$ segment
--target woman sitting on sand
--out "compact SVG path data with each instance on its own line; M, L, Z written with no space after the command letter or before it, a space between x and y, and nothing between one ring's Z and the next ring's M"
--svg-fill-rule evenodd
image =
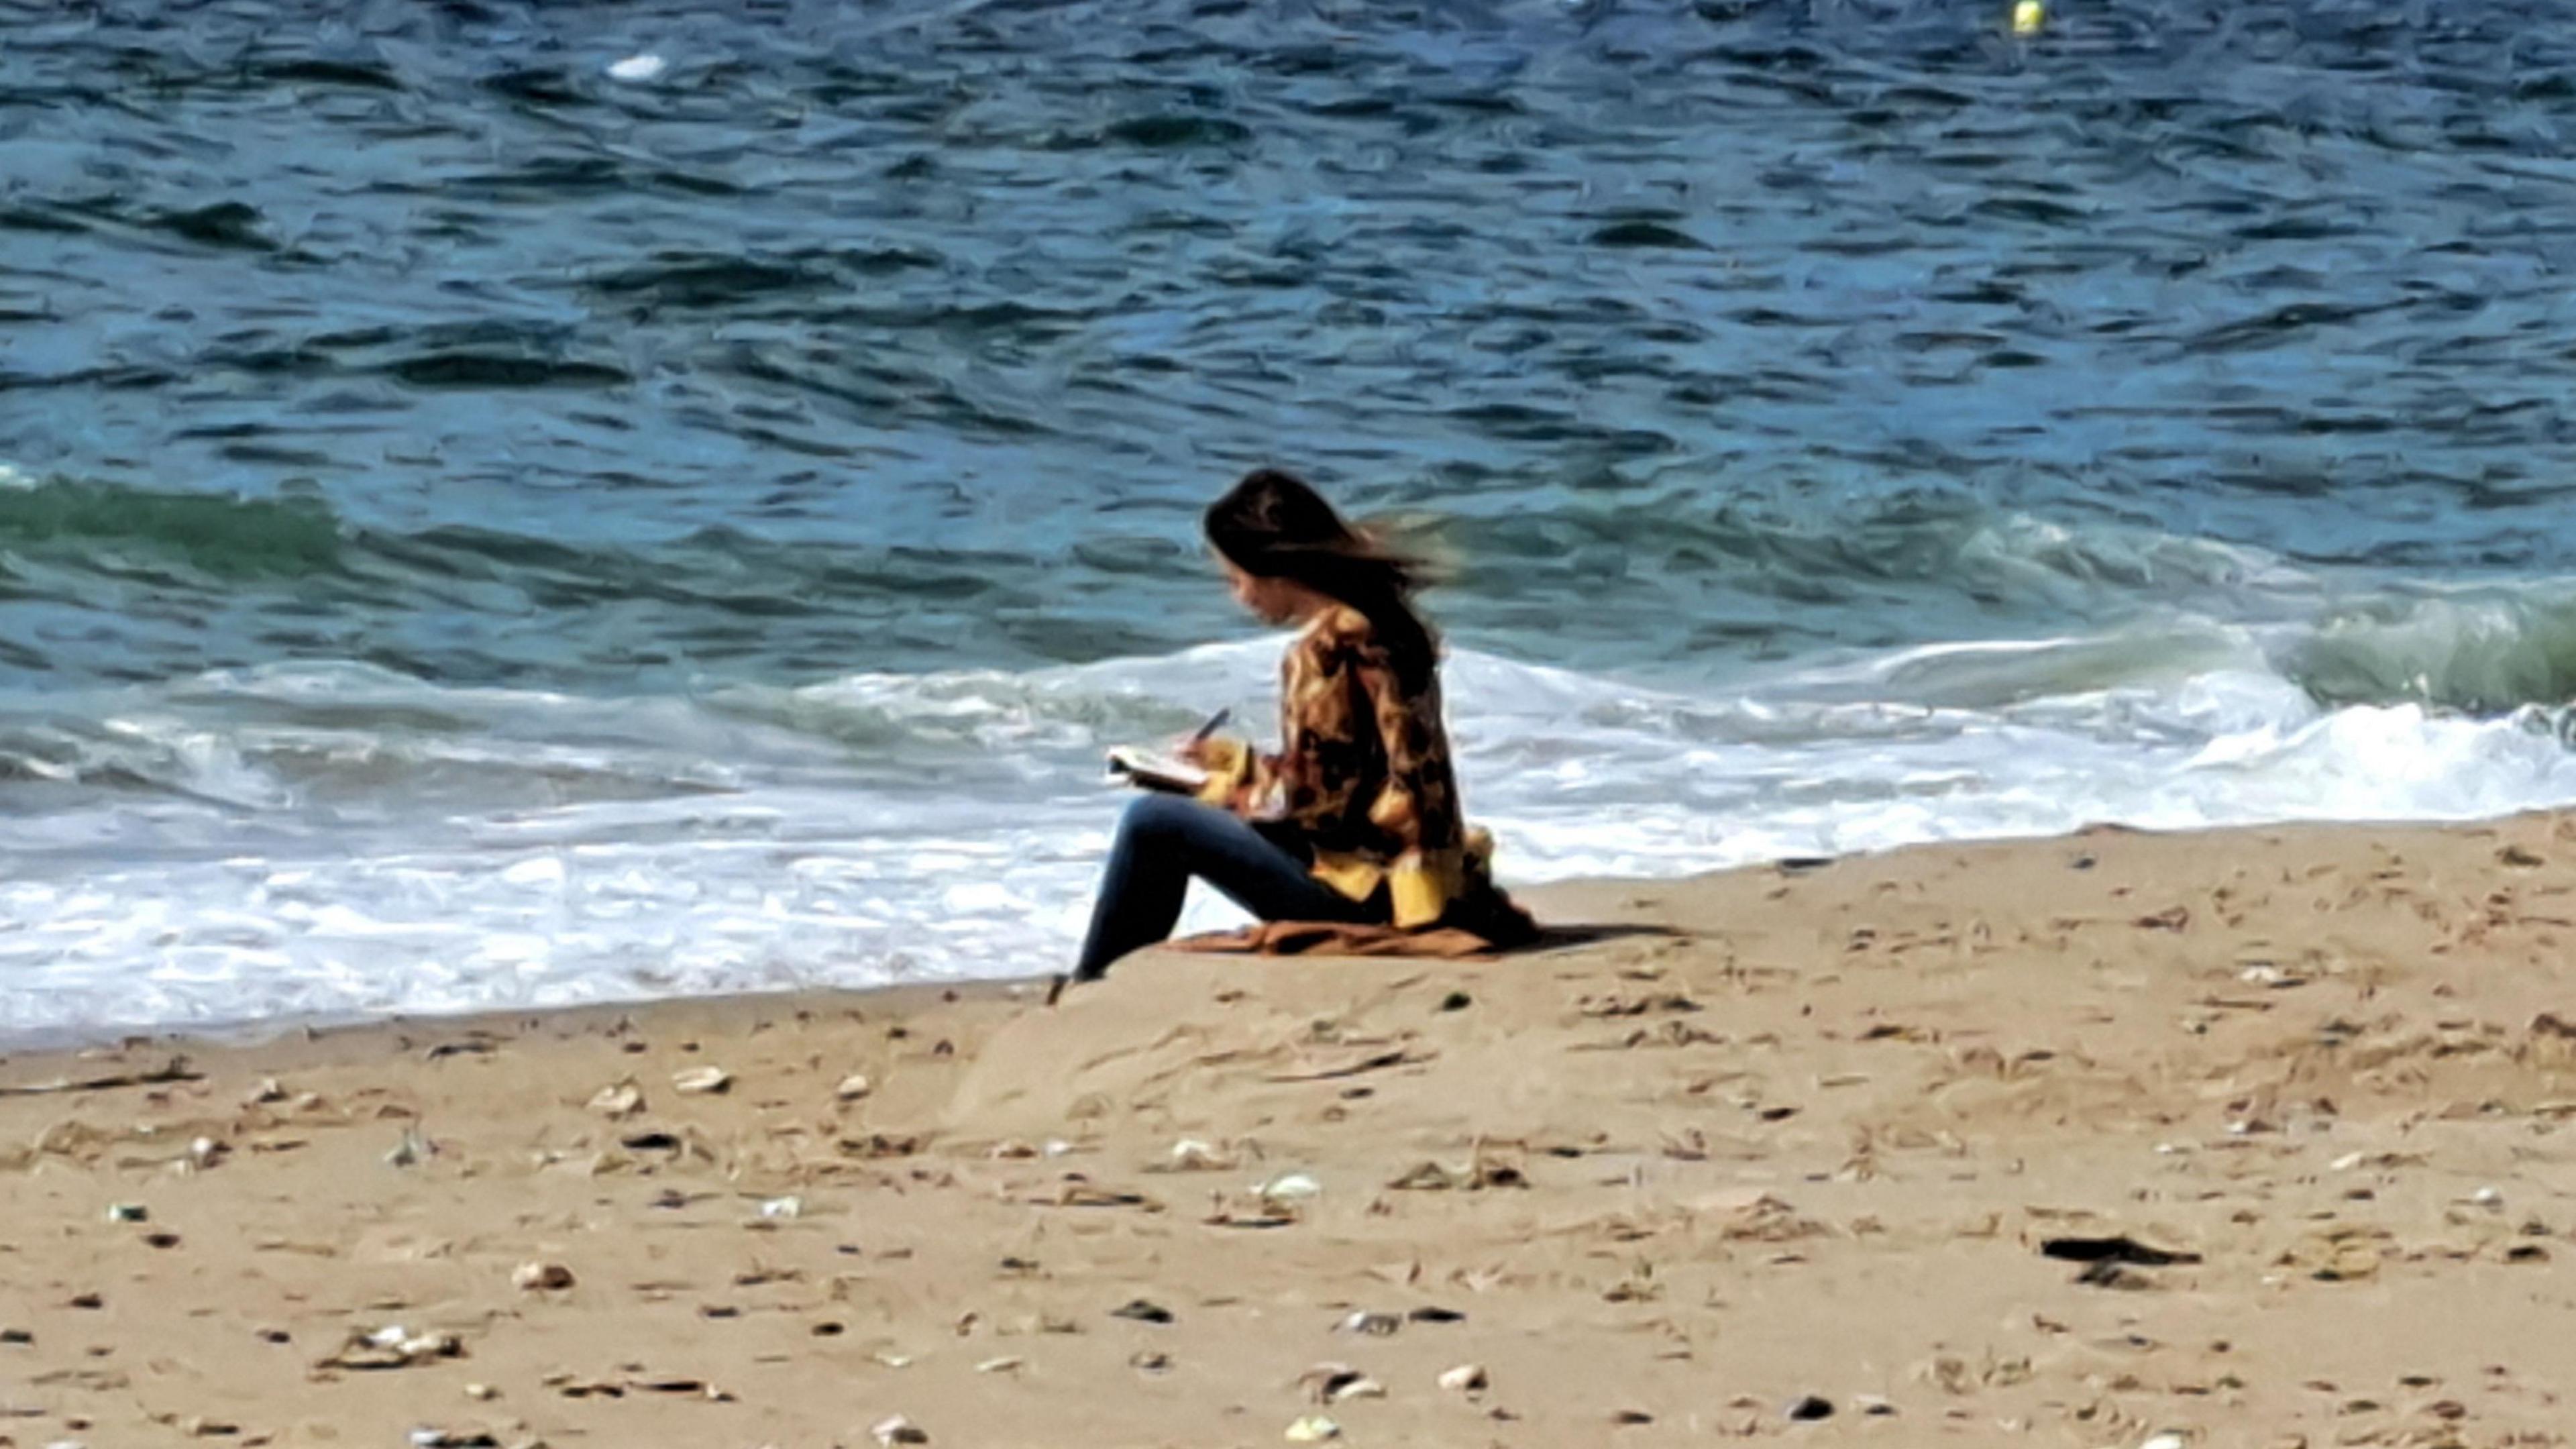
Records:
M1121 956L1170 936L1192 877L1204 879L1262 920L1342 922L1410 930L1454 926L1497 946L1517 945L1535 934L1533 923L1490 882L1483 832L1471 838L1460 813L1438 682L1438 640L1412 605L1420 566L1347 525L1315 490L1282 471L1252 472L1207 510L1204 527L1239 603L1267 623L1302 625L1282 664L1282 750L1266 758L1231 740L1191 741L1183 752L1213 777L1199 795L1146 794L1128 809L1118 830L1074 979L1095 981Z

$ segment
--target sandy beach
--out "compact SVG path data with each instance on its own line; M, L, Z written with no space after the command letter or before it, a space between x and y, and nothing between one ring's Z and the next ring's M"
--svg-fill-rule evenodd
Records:
M2533 815L2472 827L2299 827L2168 837L2116 831L1537 893L1542 913L1598 939L1490 964L1143 956L1049 1008L1041 985L749 999L303 1032L249 1045L154 1040L0 1063L0 1445L1274 1445L1651 1445L1741 1438L1891 1444L2483 1445L2563 1444L2576 1417L2576 817Z

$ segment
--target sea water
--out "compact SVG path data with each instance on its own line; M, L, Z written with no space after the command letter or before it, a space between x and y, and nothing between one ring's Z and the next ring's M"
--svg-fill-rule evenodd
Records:
M2302 819L2455 819L2576 800L2576 527L2571 527L2576 6L2067 3L2022 37L2004 7L1939 3L750 3L105 3L0 10L0 1033L37 1034L1035 973L1069 956L1120 796L1100 782L1105 747L1184 731L1220 705L1264 722L1280 643L1234 612L1197 542L1197 510L1248 466L1288 465L1435 557L1462 782L1510 881L1649 875L1941 839Z

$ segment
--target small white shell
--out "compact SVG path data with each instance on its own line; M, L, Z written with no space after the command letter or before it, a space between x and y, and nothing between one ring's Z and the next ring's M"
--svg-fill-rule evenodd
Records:
M1296 1420L1285 1431L1284 1438L1290 1443L1318 1443L1338 1438L1342 1432L1340 1426L1330 1418L1319 1415L1308 1415Z
M687 1095L720 1094L728 1090L732 1080L729 1073L721 1068L710 1065L685 1070L673 1075L673 1085L676 1090Z
M927 1444L930 1436L925 1431L900 1413L880 1421L870 1430L876 1442L884 1446Z
M1315 1199L1323 1193L1323 1186L1319 1179L1306 1172L1294 1171L1278 1175L1260 1185L1256 1194L1265 1202L1297 1202Z
M1385 1398L1388 1392L1382 1383L1365 1375L1358 1375L1333 1385L1326 1392L1326 1401L1336 1403L1359 1398Z
M1460 1393L1472 1393L1485 1389L1490 1384L1487 1372L1481 1364L1467 1363L1456 1366L1441 1373L1436 1381L1442 1390Z
M512 1280L515 1287L524 1292L558 1291L574 1286L575 1277L569 1268L561 1263L533 1260L521 1264L513 1271Z

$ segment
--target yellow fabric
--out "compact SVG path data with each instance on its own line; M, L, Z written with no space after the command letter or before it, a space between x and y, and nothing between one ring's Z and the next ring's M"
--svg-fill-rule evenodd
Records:
M1383 883L1388 889L1393 924L1403 928L1418 928L1439 921L1451 903L1466 893L1473 878L1490 873L1493 843L1491 833L1479 826L1470 830L1466 849L1446 851L1408 851L1386 864L1358 854L1319 852L1311 873L1351 900L1367 900Z
M1414 930L1439 922L1454 903L1490 879L1491 833L1460 821L1437 679L1410 688L1400 684L1364 617L1346 607L1327 610L1296 638L1282 664L1282 751L1265 757L1238 739L1207 740L1199 755L1211 778L1197 798L1256 820L1279 820L1323 834L1365 800L1364 818L1396 847L1383 853L1318 849L1310 870L1348 899L1366 900L1384 886L1395 927ZM1372 767L1362 773L1335 763L1366 758Z

